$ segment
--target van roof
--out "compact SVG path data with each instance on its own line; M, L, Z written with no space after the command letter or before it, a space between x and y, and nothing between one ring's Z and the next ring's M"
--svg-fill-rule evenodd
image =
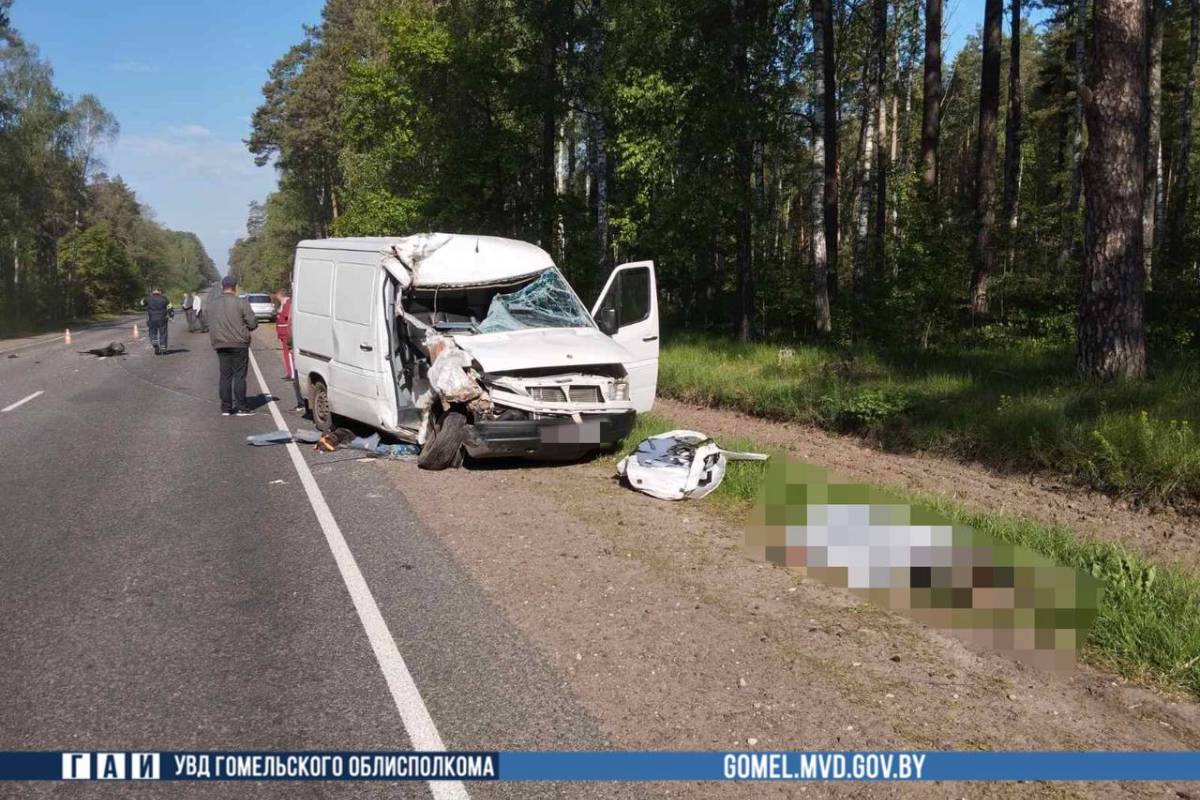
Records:
M308 249L376 252L382 255L396 255L412 270L414 286L436 286L490 283L532 275L554 266L552 258L542 248L526 242L498 237L463 234L428 233L402 237L368 237L334 238L300 241L298 248Z

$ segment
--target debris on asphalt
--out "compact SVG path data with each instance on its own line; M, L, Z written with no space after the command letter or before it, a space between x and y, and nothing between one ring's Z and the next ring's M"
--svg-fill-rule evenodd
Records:
M632 488L659 499L677 500L702 497L716 489L723 479L728 460L742 460L765 461L768 455L723 450L706 434L688 430L675 430L644 439L632 454L621 460L617 466L617 472Z
M246 437L248 444L254 446L265 446L277 444L285 444L293 442L304 443L316 443L321 437L320 432L313 430L298 430L293 432L286 430L278 430L271 432L251 435Z
M417 456L421 450L419 446L407 443L382 443L380 435L376 433L364 437L356 435L346 428L339 428L324 434L316 430L304 429L294 431L280 430L246 436L247 444L260 447L280 444L297 443L314 444L314 450L332 452L344 448L366 451L372 455L396 460Z
M313 448L315 451L334 452L343 445L347 444L356 438L352 431L345 428L335 428L334 430L320 435Z
M102 348L95 348L85 351L80 351L81 354L90 354L102 358L124 355L126 351L125 346L119 342L112 342Z
M344 428L337 428L325 434L315 430L300 429L296 431L280 430L247 436L247 443L253 446L265 446L295 442L315 445L313 449L319 452L333 452L345 448L369 452L373 457L380 456L392 459L399 459L417 456L420 451L419 446L407 443L382 443L380 434L374 433L368 436L356 436L351 430Z
M407 443L398 443L394 444L381 444L377 446L373 450L377 455L396 460L408 458L415 458L420 452L420 447L416 445Z

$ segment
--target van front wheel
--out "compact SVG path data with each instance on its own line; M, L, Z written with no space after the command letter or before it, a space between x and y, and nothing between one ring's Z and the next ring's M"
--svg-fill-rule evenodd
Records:
M314 379L311 382L309 403L314 424L319 431L328 432L333 429L333 417L326 385L322 381Z
M463 412L452 410L444 415L438 424L432 428L431 434L423 446L418 457L418 466L423 469L432 470L443 470L449 467L461 465L462 447L467 419Z

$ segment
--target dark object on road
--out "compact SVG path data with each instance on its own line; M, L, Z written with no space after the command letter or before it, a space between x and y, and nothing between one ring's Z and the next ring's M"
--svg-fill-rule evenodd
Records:
M109 357L125 355L125 346L119 342L112 342L102 348L95 348L85 351L79 352L93 355L99 357Z
M20 357L16 354L11 354L7 357L10 359L14 359Z

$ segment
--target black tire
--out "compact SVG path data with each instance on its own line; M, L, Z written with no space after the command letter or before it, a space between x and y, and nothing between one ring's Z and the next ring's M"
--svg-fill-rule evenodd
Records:
M319 431L328 432L333 429L333 414L329 400L327 386L321 381L313 378L310 382L309 408L311 412L314 425Z
M423 446L418 457L418 467L427 470L440 470L461 465L462 459L462 447L467 421L466 415L459 411L451 410L434 426L430 437Z

